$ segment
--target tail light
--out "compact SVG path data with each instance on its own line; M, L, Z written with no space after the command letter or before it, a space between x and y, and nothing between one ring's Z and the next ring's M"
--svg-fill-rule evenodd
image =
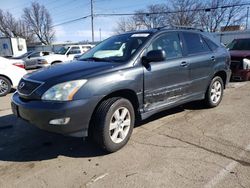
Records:
M15 63L12 65L19 67L19 68L23 68L24 69L25 68L24 64L20 63Z

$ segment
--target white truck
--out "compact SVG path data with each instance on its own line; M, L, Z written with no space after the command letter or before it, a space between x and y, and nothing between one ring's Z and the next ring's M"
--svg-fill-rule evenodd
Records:
M76 55L78 55L83 54L86 50L86 45L68 45L64 46L59 50L53 54L42 57L38 59L38 66L40 67L44 67L59 63L61 63L67 61L72 61Z
M14 38L4 37L0 37L0 56L7 57L16 57L21 55L27 52L26 40L22 38Z

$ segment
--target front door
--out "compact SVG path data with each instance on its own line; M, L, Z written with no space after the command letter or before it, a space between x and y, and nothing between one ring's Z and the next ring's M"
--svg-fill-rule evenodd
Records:
M188 97L189 85L189 66L186 61L182 54L182 47L178 33L168 32L157 37L148 48L147 51L148 52L152 50L164 50L166 54L166 60L159 62L153 62L149 64L149 66L144 68L144 109L146 112L160 108L166 107L176 102L183 100Z

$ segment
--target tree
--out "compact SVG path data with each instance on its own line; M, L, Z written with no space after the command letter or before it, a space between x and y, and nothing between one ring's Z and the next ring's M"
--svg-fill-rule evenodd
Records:
M0 30L1 36L10 37L20 37L26 39L27 43L31 43L34 42L34 36L29 30L25 23L21 20L16 20L10 12L5 12L1 10L0 11Z
M246 17L246 12L242 12L242 6L232 6L234 5L238 5L242 4L242 0L211 0L209 4L203 5L204 8L206 8L206 5L210 7L206 9L206 11L199 12L199 22L202 28L207 31L214 32L219 31L221 26L227 27L228 26L238 24L242 24Z
M29 29L37 38L40 42L46 45L51 43L55 38L55 33L52 26L52 20L50 15L46 8L42 5L36 2L33 2L31 6L32 7L26 8L24 10L23 19Z
M164 13L168 11L168 7L164 4L157 4L153 5L149 5L145 10L143 9L136 11L134 16L127 18L121 18L117 23L117 27L115 28L115 32L119 34L124 32L129 31L140 29L148 29L165 26L167 25L167 14ZM157 13L160 12L159 14Z
M170 3L170 13L168 17L167 18L168 23L173 26L175 25L180 26L194 26L199 24L199 20L197 20L199 13L200 8L201 10L202 5L200 1L201 0L171 0Z
M115 33L118 34L124 33L125 32L134 30L138 29L137 26L137 25L134 19L133 18L129 18L125 19L126 18L121 18L117 23L117 25L115 29Z
M212 0L208 1L196 0L172 0L167 4L157 4L148 6L147 8L136 11L132 17L127 19L121 19L117 24L116 32L118 31L123 32L141 28L146 29L155 28L163 26L188 26L201 28L208 31L212 32L219 31L222 26L226 27L232 25L238 24L242 24L246 17L246 11L242 12L242 6L240 6L243 2L243 0ZM139 25L141 27L136 27Z

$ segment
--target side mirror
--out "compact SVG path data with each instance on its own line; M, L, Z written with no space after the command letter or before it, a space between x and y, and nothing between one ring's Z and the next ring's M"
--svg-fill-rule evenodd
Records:
M147 62L147 63L154 62L164 61L166 59L166 55L165 51L161 50L151 50L153 51L149 51L146 56L143 57L143 60Z

